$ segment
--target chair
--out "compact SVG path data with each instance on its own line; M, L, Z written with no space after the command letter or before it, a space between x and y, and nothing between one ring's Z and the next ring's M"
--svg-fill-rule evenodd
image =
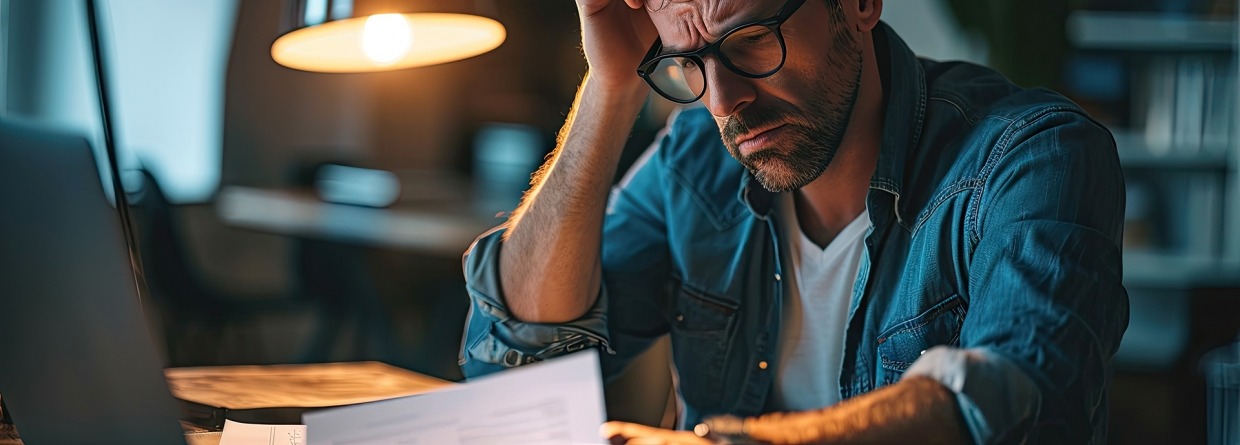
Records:
M149 170L140 169L141 186L134 190L128 190L142 266L151 301L161 316L170 366L215 365L269 361L256 331L260 322L273 316L284 316L300 312L320 310L319 304L296 290L241 294L225 291L204 278L202 270L194 265L185 241L186 234L158 182ZM226 352L223 347L230 338L239 349L234 353Z
M398 348L384 307L380 290L376 286L367 259L366 248L332 241L308 239L298 239L295 243L298 277L307 295L323 304L325 309L318 316L319 328L303 351L301 359L308 362L326 362L336 360L377 360L392 364ZM343 357L337 354L337 342L352 331L352 345L346 345Z

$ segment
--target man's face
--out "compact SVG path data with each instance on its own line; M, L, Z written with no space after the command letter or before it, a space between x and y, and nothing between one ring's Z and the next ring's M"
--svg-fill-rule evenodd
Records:
M715 117L725 144L732 156L742 163L766 189L777 192L799 189L819 177L831 161L843 138L857 95L861 72L861 50L837 0L808 0L780 28L787 51L784 67L772 76L760 79L747 78L731 71L713 57L705 59L706 91L702 101ZM701 48L735 27L774 16L783 4L784 0L673 0L658 8L660 0L654 0L650 14L666 49L680 51Z

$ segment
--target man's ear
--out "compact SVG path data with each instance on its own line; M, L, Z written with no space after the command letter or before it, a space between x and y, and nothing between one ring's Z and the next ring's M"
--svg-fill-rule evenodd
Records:
M876 26L880 19L883 6L883 0L856 0L857 14L858 22L857 20L858 31L865 32L869 32Z

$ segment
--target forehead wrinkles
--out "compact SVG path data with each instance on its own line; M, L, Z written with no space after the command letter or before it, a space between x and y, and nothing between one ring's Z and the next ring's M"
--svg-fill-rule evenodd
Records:
M670 50L681 51L696 49L716 40L720 36L743 22L755 19L755 1L744 1L677 1L658 11L651 14L660 33L664 46Z

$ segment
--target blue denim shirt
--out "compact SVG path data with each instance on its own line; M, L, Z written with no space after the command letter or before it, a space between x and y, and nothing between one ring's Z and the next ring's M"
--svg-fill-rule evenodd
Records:
M1104 443L1110 365L1128 321L1128 297L1121 283L1121 241L1125 189L1111 133L1067 99L1051 91L1019 89L991 70L967 63L941 63L917 59L889 26L881 25L875 33L887 104L880 154L866 202L872 222L850 304L840 385L843 399L862 394L914 374L934 378L953 391L968 430L977 443ZM481 236L465 255L464 266L472 307L459 360L466 375L473 377L588 347L604 348L604 373L614 375L659 336L670 333L685 426L714 414L761 415L772 387L782 311L781 254L784 234L772 208L777 196L761 188L724 148L715 122L705 109L680 112L662 138L613 191L607 207L602 251L603 287L596 306L579 320L561 325L522 323L506 311L497 270L502 227Z

